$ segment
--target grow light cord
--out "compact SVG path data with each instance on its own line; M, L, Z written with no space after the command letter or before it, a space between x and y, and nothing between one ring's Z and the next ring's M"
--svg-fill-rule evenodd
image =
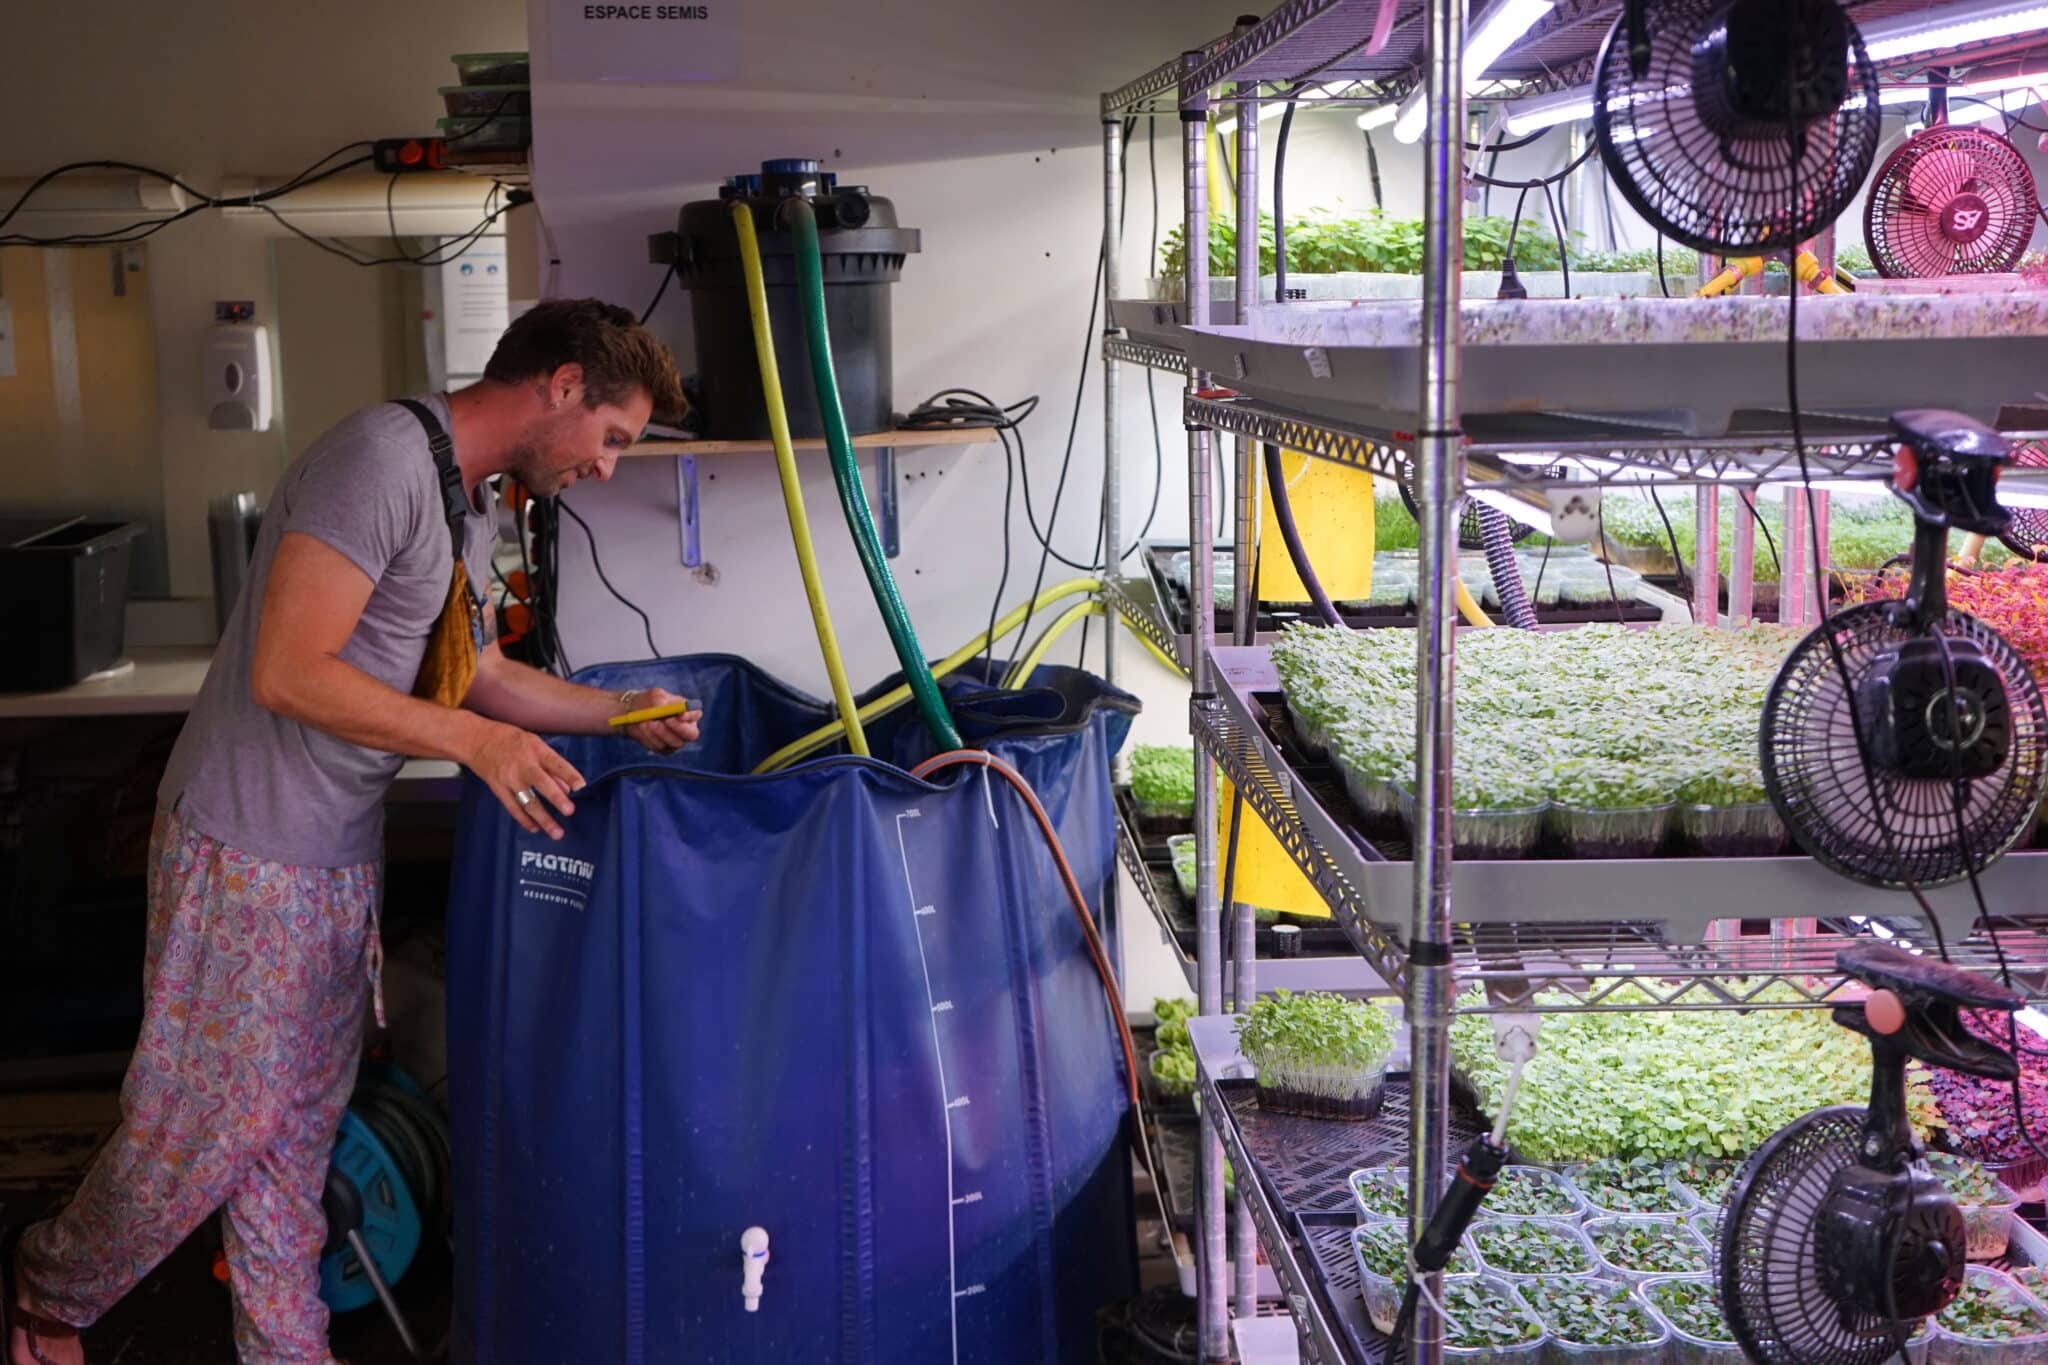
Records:
M1051 820L1030 784L1009 763L982 750L946 751L927 760L912 770L912 776L922 779L949 767L977 766L1003 777L1030 809L1056 866L1103 991L1125 1059L1128 1096L1135 1111L1141 1107L1135 1047L1119 990L1101 938Z

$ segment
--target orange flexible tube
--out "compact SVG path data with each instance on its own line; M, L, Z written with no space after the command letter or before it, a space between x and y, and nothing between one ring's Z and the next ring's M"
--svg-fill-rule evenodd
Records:
M1119 991L1097 928L1090 917L1086 902L1050 820L1029 784L1009 764L981 750L954 750L932 757L911 771L918 779L940 769L958 766L979 766L1003 776L1017 791L1033 813L1057 867L1086 942L1115 1024L1126 1062L1130 1101L1135 1109L1140 1103L1138 1071L1134 1044Z

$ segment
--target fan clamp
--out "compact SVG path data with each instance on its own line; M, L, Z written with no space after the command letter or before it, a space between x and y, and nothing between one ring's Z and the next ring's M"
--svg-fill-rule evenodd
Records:
M1906 1113L1906 1065L1912 1061L2005 1083L2017 1076L2017 1064L2009 1053L1976 1037L1962 1024L1963 1009L2011 1012L2025 1003L2015 992L1996 982L1885 944L1857 943L1838 952L1837 969L1872 990L1867 999L1834 1007L1833 1020L1870 1040L1872 1076L1868 1106L1816 1110L1775 1135L1745 1164L1731 1193L1719 1249L1719 1287L1731 1330L1751 1359L1771 1365L1878 1365L1896 1353L1912 1323L1944 1308L1960 1289L1965 1275L1967 1234L1959 1208L1929 1167Z
M1890 623L1914 636L1875 657L1858 690L1858 705L1874 763L1885 770L1915 780L1975 780L1997 773L2010 754L2013 725L2004 680L1975 641L1941 637L1934 632L1947 615L1946 566L1949 531L1996 536L2007 529L2011 518L1995 499L1998 472L2011 458L2011 446L2001 435L1962 415L1934 409L1895 414L1894 425L1902 440L1889 485L1915 512L1915 533L1911 577L1905 597L1888 608Z

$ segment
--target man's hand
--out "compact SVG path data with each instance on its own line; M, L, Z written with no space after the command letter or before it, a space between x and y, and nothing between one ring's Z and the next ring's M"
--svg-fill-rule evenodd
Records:
M575 808L569 793L580 790L585 784L582 774L537 736L508 724L487 721L481 738L463 758L464 765L482 779L516 822L529 832L540 832L558 841L564 833L549 809L550 805L564 817L572 815Z
M624 728L625 734L655 754L668 755L698 740L701 711L692 711L663 719L645 722ZM630 702L620 707L618 714L675 704L686 699L659 688L648 688L634 693Z

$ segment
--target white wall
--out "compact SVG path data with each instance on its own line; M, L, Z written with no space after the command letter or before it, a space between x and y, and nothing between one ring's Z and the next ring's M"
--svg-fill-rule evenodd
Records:
M645 236L672 227L683 202L708 196L719 178L772 156L811 155L896 201L901 221L924 232L894 297L896 400L900 409L950 385L976 388L1006 403L1036 392L1045 401L1026 429L1035 507L1044 522L1086 354L1075 455L1054 541L1075 560L1090 558L1099 508L1102 423L1096 336L1086 329L1102 210L1098 93L1228 24L1229 6L1086 6L1075 0L1032 8L884 3L879 14L810 1L747 11L747 76L735 86L620 87L542 84L537 91L535 186L561 256L557 293L602 295L638 309L653 294L662 272L645 262ZM700 461L705 556L720 570L716 585L697 581L680 564L672 461L629 460L608 486L576 490L570 501L600 531L603 566L617 587L652 613L662 651L733 650L806 687L824 685L770 458L709 456ZM899 456L904 552L893 567L929 655L941 654L984 628L1000 570L1004 473L997 445ZM850 545L822 456L804 455L804 487L855 685L896 669ZM596 582L580 531L566 531L563 638L572 663L645 655L639 621ZM1161 378L1158 405L1169 434L1158 531L1186 534L1175 386ZM1125 486L1141 517L1152 487L1151 440L1135 375L1123 438L1134 468ZM1014 510L1012 571L1005 601L1023 598L1037 570L1019 487ZM655 320L689 366L688 296L672 289ZM1177 123L1160 128L1162 215L1178 214ZM544 79L548 37L538 4L529 40ZM1148 219L1134 204L1129 231L1140 242ZM1071 576L1054 563L1047 583Z
M363 0L344 6L252 0L221 0L202 6L109 0L97 5L17 4L7 11L8 70L0 85L0 125L16 132L0 149L0 177L26 177L73 160L118 159L164 168L211 192L233 175L257 175L273 183L334 148L357 139L428 132L443 111L435 89L454 80L449 53L522 47L526 12L520 0ZM283 426L261 434L212 432L200 397L196 356L216 299L254 300L260 321L276 323L271 245L282 233L261 221L202 214L151 237L149 273L157 348L158 398L154 436L170 539L170 588L175 595L204 598L211 590L204 526L205 501L214 494L252 487L265 496L290 456Z

